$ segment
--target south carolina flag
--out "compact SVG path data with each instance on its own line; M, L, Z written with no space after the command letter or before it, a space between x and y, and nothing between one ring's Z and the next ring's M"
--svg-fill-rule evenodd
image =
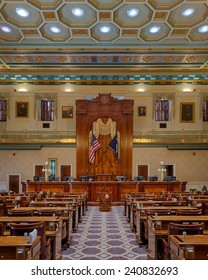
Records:
M89 161L90 163L94 163L95 161L95 153L101 146L99 142L94 135L93 133L92 135L92 139L90 143L89 156Z
M115 135L109 144L109 148L114 152L116 161L118 160L118 146L117 135Z

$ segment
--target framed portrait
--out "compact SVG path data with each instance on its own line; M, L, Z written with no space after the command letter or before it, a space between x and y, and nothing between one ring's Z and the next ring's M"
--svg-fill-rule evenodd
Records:
M21 118L21 117L24 118L28 117L29 111L28 113L29 109L28 102L16 102L16 117Z
M183 123L193 123L195 120L195 103L189 102L181 102L180 105L180 122Z
M68 119L73 118L73 106L62 106L62 118L64 119Z
M146 106L139 106L138 109L138 116L146 116Z

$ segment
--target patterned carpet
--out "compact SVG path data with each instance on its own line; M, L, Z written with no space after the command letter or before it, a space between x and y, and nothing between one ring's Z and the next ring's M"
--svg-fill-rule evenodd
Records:
M65 260L147 260L147 250L143 247L139 247L136 241L135 234L131 232L129 223L127 223L126 218L123 214L123 206L112 206L112 211L108 212L100 212L98 206L90 206L81 223L79 223L78 231L73 234L73 240L70 248L62 252L62 259Z

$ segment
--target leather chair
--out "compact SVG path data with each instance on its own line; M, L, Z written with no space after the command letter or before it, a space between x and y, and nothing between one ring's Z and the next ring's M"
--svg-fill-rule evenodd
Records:
M16 210L11 209L7 211L7 215L10 216L33 216L33 210L22 210L14 209Z
M184 209L178 209L176 212L177 215L189 216L196 215L202 215L202 210L200 209L192 209L188 210Z
M168 239L162 239L162 258L166 260L169 260L170 258L169 249L170 251L170 245L169 247L170 239L170 235L182 235L184 231L188 235L194 235L203 234L204 227L204 223L190 224L185 224L169 223L168 226Z
M10 235L15 236L23 236L26 231L28 234L34 230L35 229L37 229L37 235L40 236L41 236L41 252L40 259L45 260L50 260L52 257L52 247L51 242L52 244L52 240L51 238L47 239L46 236L46 229L45 222L38 222L34 223L10 223Z

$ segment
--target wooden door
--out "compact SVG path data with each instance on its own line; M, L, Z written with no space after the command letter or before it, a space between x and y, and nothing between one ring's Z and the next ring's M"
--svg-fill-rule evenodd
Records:
M61 172L60 173L61 177L61 181L64 181L64 177L67 176L71 176L71 165L61 165Z
M174 171L173 165L167 165L165 166L166 170L166 175L169 176L173 176L174 174L172 173L174 173L173 169Z
M43 165L35 165L35 176L42 177L44 177L44 172L41 170L43 169Z
M144 178L144 180L148 180L148 165L138 165L138 176L143 176Z
M19 175L9 175L9 191L11 191L15 193L19 193L19 185L20 181L19 183L20 180Z

